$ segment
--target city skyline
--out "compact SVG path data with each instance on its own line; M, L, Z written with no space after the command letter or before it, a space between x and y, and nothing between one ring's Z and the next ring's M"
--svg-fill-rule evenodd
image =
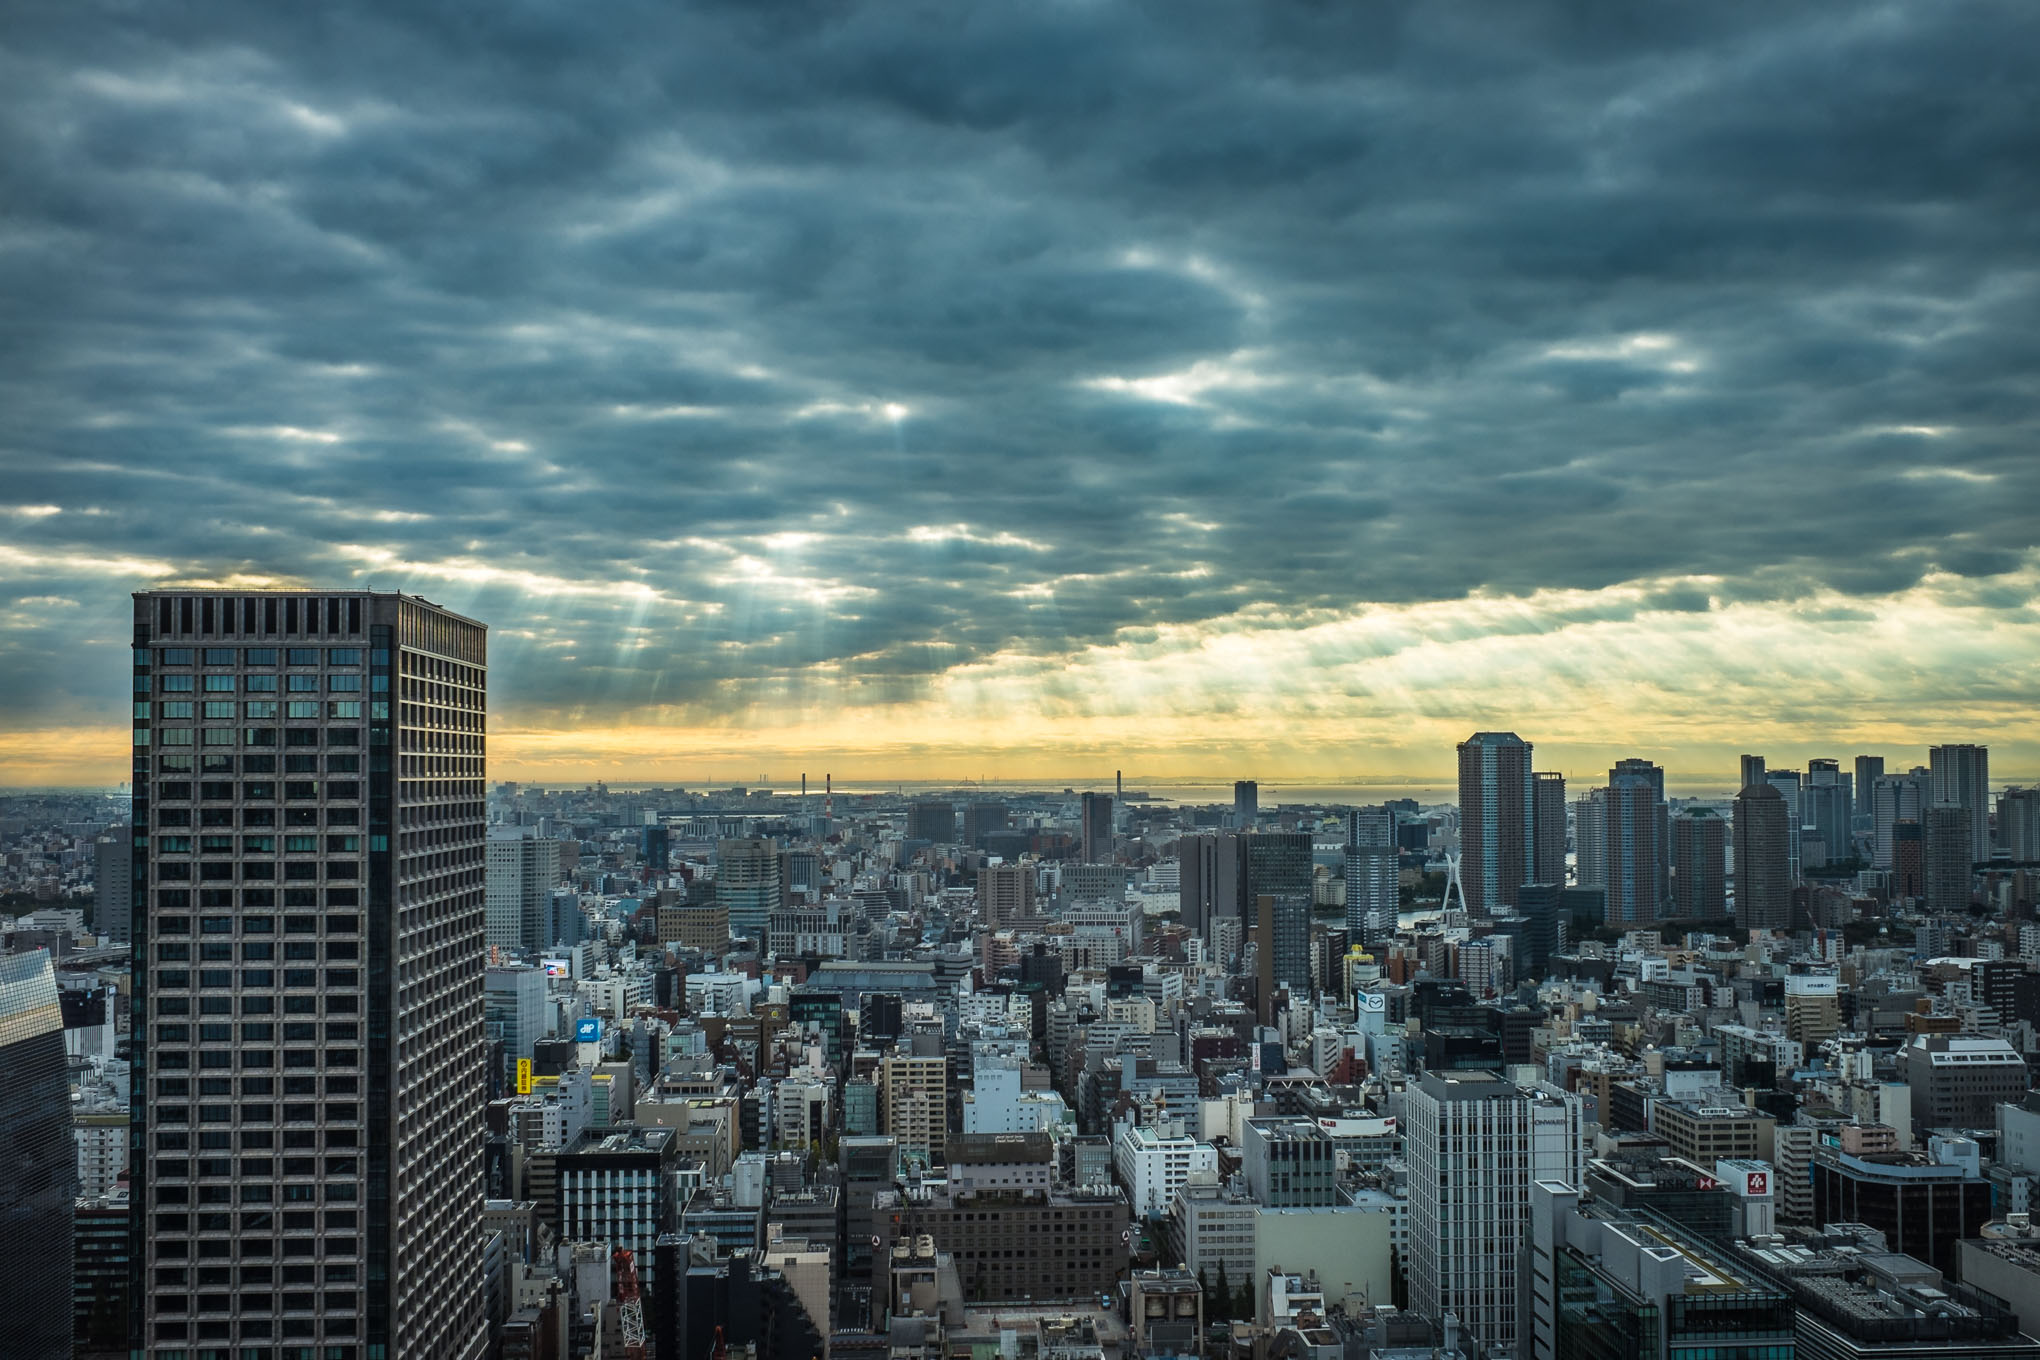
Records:
M4 277L19 338L0 383L0 785L107 782L120 767L122 604L128 591L184 584L404 590L499 623L492 758L510 778L747 777L754 770L1047 779L1085 770L1324 779L1363 770L1441 776L1466 730L1519 729L1574 772L1636 755L1670 770L1730 770L1740 750L1899 751L1987 739L2003 772L2040 770L2029 696L2040 689L2040 466L2027 451L2033 118L2019 56L2040 40L2030 8L1979 4L1875 10L1721 5L1607 21L1559 6L1432 11L984 6L939 25L879 6L760 26L737 8L456 30L426 11L350 9L344 21L232 7L146 19L68 7L21 16L0 109L13 186Z

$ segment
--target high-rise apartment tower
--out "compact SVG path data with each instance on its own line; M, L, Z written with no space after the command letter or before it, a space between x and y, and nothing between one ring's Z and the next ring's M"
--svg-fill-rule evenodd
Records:
M1396 843L1396 816L1393 809L1385 807L1355 809L1346 813L1346 834L1343 861L1346 921L1350 941L1357 943L1373 943L1394 937L1399 906L1399 853Z
M1113 800L1109 794L1087 792L1081 795L1080 812L1081 856L1084 863L1109 863L1113 861Z
M1461 881L1469 907L1475 912L1498 913L1517 902L1516 888L1528 880L1535 863L1532 745L1511 732L1479 732L1457 746L1461 851Z
M1672 890L1675 916L1691 920L1717 920L1726 913L1725 880L1726 824L1713 810L1695 806L1672 820Z
M1733 845L1736 923L1742 929L1781 930L1790 928L1793 878L1787 858L1788 816L1785 797L1769 782L1749 785L1739 794L1734 804Z
M1663 770L1647 760L1625 759L1610 770L1607 792L1607 868L1604 880L1607 891L1606 919L1611 923L1649 922L1665 914L1669 898L1669 824L1663 790Z
M1929 751L1930 788L1929 802L1933 804L1954 804L1963 807L1968 815L1970 858L1972 862L1987 859L1991 851L1988 747L1966 744L1932 746Z
M1565 777L1561 772L1533 773L1534 848L1530 882L1564 884L1566 880L1567 818Z

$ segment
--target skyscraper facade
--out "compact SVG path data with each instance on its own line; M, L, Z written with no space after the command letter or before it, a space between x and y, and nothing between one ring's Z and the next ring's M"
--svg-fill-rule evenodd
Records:
M1894 824L1901 822L1919 823L1928 800L1927 778L1923 771L1916 769L1908 774L1884 776L1876 781L1871 790L1873 833L1872 865L1877 868L1886 869L1894 867Z
M1782 930L1790 927L1793 878L1787 858L1787 814L1784 796L1769 782L1746 786L1735 800L1733 819L1735 918L1739 927L1751 930Z
M1307 903L1312 900L1315 871L1312 834L1304 832L1261 832L1238 837L1245 862L1245 901L1250 905L1259 895L1272 894L1278 897L1300 897Z
M639 850L642 871L648 882L667 872L669 866L670 834L668 827L661 823L645 825L641 828Z
M1852 853L1852 774L1842 772L1838 760L1817 758L1808 761L1807 780L1803 794L1802 839L1814 837L1820 840L1824 849L1824 859L1829 862L1849 858Z
M947 801L925 800L912 803L908 809L905 833L909 840L922 840L937 844L946 844L955 840L955 806Z
M1410 1303L1421 1316L1437 1318L1449 1311L1486 1347L1512 1349L1529 1320L1518 1318L1517 1262L1528 1223L1530 1186L1550 1179L1578 1186L1585 1171L1584 1112L1580 1097L1531 1094L1491 1073L1472 1071L1430 1071L1411 1085L1406 1097L1410 1200Z
M1727 826L1712 809L1696 807L1687 810L1672 820L1672 890L1675 916L1690 920L1717 920L1726 916L1725 865Z
M1081 795L1081 857L1085 863L1111 863L1114 858L1113 801L1109 794L1087 792Z
M1211 921L1216 913L1217 875L1216 853L1218 837L1208 833L1185 833L1178 840L1179 884L1179 917L1181 924L1199 938L1208 939Z
M117 826L95 840L95 863L93 931L113 944L124 945L131 943L131 923L134 910L132 867L132 827Z
M1028 864L1003 864L987 865L978 872L979 911L987 929L998 929L1016 919L1034 915L1034 871Z
M5 1095L0 1097L0 1244L0 1333L9 1360L69 1360L72 1353L73 1214L79 1179L66 1062L62 1008L48 950L0 957L0 1072L5 1072Z
M1991 842L1989 820L1991 806L1988 771L1988 748L1980 745L1952 744L1929 748L1930 785L1928 799L1933 804L1953 804L1963 807L1968 814L1970 857L1972 862L1987 859ZM1932 837L1930 830L1930 857Z
M1533 772L1533 803L1534 841L1533 862L1529 882L1564 884L1567 840L1566 782L1562 772Z
M1574 802L1575 886L1586 887L1605 887L1607 863L1607 790L1596 787Z
M135 919L132 1139L134 1345L146 1356L242 1353L281 1341L322 1354L470 1360L487 1346L482 1277L483 1147L476 1130L485 1099L485 628L415 597L369 591L214 595L167 589L134 596L134 878L148 905Z
M1619 762L1610 772L1606 795L1607 815L1606 856L1607 920L1612 923L1648 922L1664 915L1668 903L1669 829L1661 769L1648 761L1631 759Z
M1890 828L1892 891L1895 900L1918 900L1925 895L1925 846L1922 822L1916 819L1893 822Z
M768 838L729 838L718 842L716 885L717 902L728 909L728 928L732 935L762 942L771 911L781 905L780 863L776 842Z
M1860 755L1854 758L1852 795L1854 830L1865 831L1870 830L1871 803L1872 793L1877 781L1885 776L1885 758L1881 756Z
M1528 880L1535 863L1535 798L1533 790L1532 745L1511 732L1478 732L1457 747L1461 850L1461 880L1470 910L1493 914L1516 904L1518 886Z
M1764 780L1784 798L1787 830L1786 849L1788 872L1792 881L1796 883L1800 874L1800 851L1801 831L1804 825L1802 795L1804 780L1801 771L1768 769Z
M1740 756L1740 775L1739 788L1746 788L1754 784L1766 782L1767 770L1765 757L1760 755L1745 754Z
M485 905L487 944L505 951L538 951L551 943L548 917L558 861L555 842L538 839L533 828L500 825L489 829L485 863Z
M1924 904L1929 913L1960 913L1969 906L1973 860L1973 821L1971 810L1959 802L1934 802L1925 811L1922 822L1924 861Z
M1255 780L1242 780L1234 782L1234 818L1236 827L1250 830L1255 824L1258 814L1258 786Z
M1355 809L1346 814L1346 842L1344 850L1345 914L1350 941L1372 944L1394 936L1399 905L1399 853L1396 843L1396 818L1393 810L1385 807Z
M2040 788L2011 787L2004 790L1997 801L1997 844L2014 863L2040 863Z

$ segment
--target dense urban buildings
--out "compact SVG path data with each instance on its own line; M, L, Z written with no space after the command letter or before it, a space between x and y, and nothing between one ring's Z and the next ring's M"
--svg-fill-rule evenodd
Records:
M1967 1259L2013 1268L2040 1175L2040 1116L2027 1107L2040 1006L2040 897L2025 788L1990 790L1989 853L1975 857L1974 801L1935 798L1926 766L1815 755L1799 771L1753 756L1736 788L1626 758L1573 799L1516 734L1482 732L1461 747L1461 803L1261 800L1253 780L1202 805L1133 788L872 792L487 785L480 767L486 660L480 627L403 596L356 593L225 597L170 591L137 597L135 784L124 790L0 799L0 870L33 906L0 921L0 967L36 961L48 1111L37 1137L64 1152L52 1206L9 1241L69 1234L20 1269L60 1267L50 1343L88 1357L543 1356L574 1360L707 1351L930 1360L986 1344L1081 1360L1122 1334L1171 1353L1597 1357L1705 1346L1724 1315L1751 1346L1877 1354L1958 1332L2035 1360L2040 1344L1961 1277ZM18 1079L6 1113L33 1115L35 1080Z

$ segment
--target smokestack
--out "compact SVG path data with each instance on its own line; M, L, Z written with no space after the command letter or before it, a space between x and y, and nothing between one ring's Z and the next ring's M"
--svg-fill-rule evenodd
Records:
M804 771L800 776L801 782L801 796L803 803L808 793L807 776Z
M1115 787L1116 797L1123 799L1123 771L1115 770Z

